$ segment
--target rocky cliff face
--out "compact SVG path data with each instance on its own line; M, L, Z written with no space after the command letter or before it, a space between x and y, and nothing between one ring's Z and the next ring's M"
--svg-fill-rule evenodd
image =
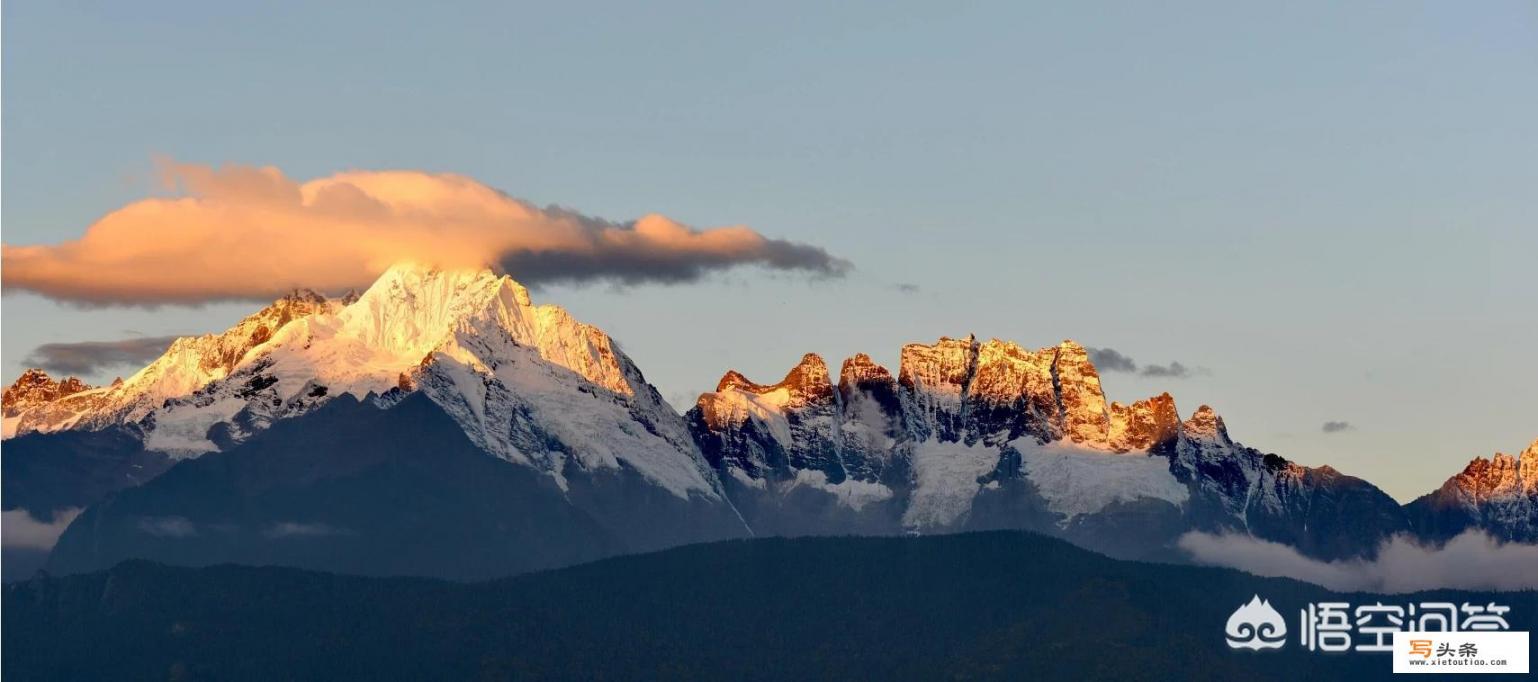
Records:
M65 430L96 430L137 423L145 419L170 400L187 398L212 383L225 378L246 362L259 356L274 335L294 321L339 308L341 302L331 302L312 291L298 290L245 318L223 333L176 339L167 351L149 365L127 378L99 388L90 388L76 381L73 390L65 392L51 400L19 403L14 410L7 408L6 437L36 432L43 433Z
M1108 444L1116 451L1121 453L1139 450L1148 450L1174 441L1180 433L1182 425L1173 397L1166 392L1158 396L1137 401L1128 406L1112 401L1109 410Z
M751 525L783 533L920 532L1009 527L1052 532L1106 551L1133 556L1164 556L1176 536L1183 531L1246 532L1298 545L1306 552L1330 558L1372 553L1381 539L1406 527L1396 502L1368 484L1326 468L1308 469L1232 442L1218 414L1204 405L1183 421L1169 393L1128 404L1106 404L1099 377L1084 348L1071 340L1033 351L999 339L980 342L971 336L903 346L897 378L862 354L845 361L835 391L819 358L810 354L778 384L760 385L729 371L714 392L702 395L688 416L695 438ZM1331 513L1353 514L1354 521L1330 520ZM786 508L820 510L807 518Z
M1489 458L1476 458L1460 473L1447 480L1439 489L1416 500L1407 506L1411 524L1420 536L1443 540L1469 529L1479 529L1505 541L1538 542L1538 440L1517 455L1498 453Z
M841 456L841 434L835 431L837 423L837 399L824 361L816 354L807 354L780 382L770 385L755 384L736 372L728 372L718 384L716 394L724 396L722 400L702 402L700 418L706 428L696 431L717 455L733 457L736 468L782 479L795 471L817 472L833 483L841 482L849 476ZM708 437L756 417L766 430L761 437L742 441L743 447L729 447Z
M1053 377L1063 420L1064 436L1070 441L1099 447L1107 445L1109 426L1106 403L1097 371L1089 360L1085 348L1071 341L1064 341L1055 351L1053 363Z
M65 566L89 566L137 555L185 564L268 555L275 561L318 567L312 549L291 555L294 543L280 533L292 523L342 528L330 560L352 565L388 551L393 542L380 519L420 525L435 517L443 522L419 531L447 543L444 556L481 551L468 545L497 542L496 559L477 568L488 575L609 554L748 535L683 422L607 334L553 306L534 305L521 284L485 270L452 270L403 265L390 269L364 294L332 302L310 295L288 297L221 334L177 341L158 361L105 395L106 406L44 433L31 430L18 438L30 453L51 449L61 461L90 458L67 435L110 428L139 438L135 452L112 451L117 462L138 461L144 452L178 459L175 476L156 478L129 491L92 488L101 476L76 475L53 500L109 495L118 501L95 506ZM147 515L223 530L198 542L146 538L140 518ZM491 464L444 459L445 470L423 479L438 455L470 449ZM503 492L524 501L497 500L484 481L461 480L464 475L518 482ZM475 525L497 531L484 539L462 535L465 517L493 513ZM432 425L441 453L412 428L411 420ZM536 556L551 538L562 538L559 556ZM6 459L7 489L26 477ZM475 499L454 499L454 486L477 492ZM366 520L343 508L376 510ZM170 394L152 405L143 396ZM529 528L544 517L550 528ZM430 478L436 488L413 488Z
M498 458L535 469L562 485L573 472L630 470L680 496L720 497L717 484L682 422L607 335L595 327L578 322L560 307L533 305L526 289L510 278L482 270L446 271L404 264L388 270L367 290L346 306L313 300L304 313L274 318L283 326L245 322L213 341L232 338L254 344L228 372L219 364L211 373L223 375L183 395L170 398L135 423L144 431L147 448L189 458L234 447L282 420L300 417L342 395L387 406L410 393L423 392L459 423L471 441ZM178 342L167 355L175 355L184 345Z
M669 407L613 338L553 305L536 305L517 281L491 273L399 265L363 293L333 300L303 290L279 300L222 333L181 339L142 371L104 388L30 371L4 392L7 450L26 454L4 459L7 503L25 499L43 519L59 508L92 504L126 486L143 484L135 508L175 517L177 505L196 503L213 528L245 502L229 490L283 484L247 535L261 537L260 523L282 524L280 502L291 494L318 513L335 505L291 477L334 475L335 494L411 497L409 478L434 465L398 427L374 443L380 452L343 455L342 420L368 420L370 433L393 422L372 412L404 409L442 434L444 422L480 455L516 467L520 488L561 507L559 524L604 547L565 547L572 557L753 533L762 535L932 533L1013 527L1051 533L1115 556L1179 560L1174 538L1190 530L1243 533L1291 545L1325 560L1371 554L1388 535L1413 530L1433 540L1475 527L1507 539L1538 539L1538 443L1519 456L1477 460L1438 491L1403 509L1374 486L1326 467L1306 468L1233 441L1220 415L1203 405L1183 420L1170 394L1107 405L1098 372L1083 347L1071 340L1033 350L999 339L950 338L902 347L896 375L861 353L842 362L836 379L821 356L808 353L776 383L762 384L730 371L682 417ZM134 548L142 539L78 532L73 547ZM148 480L167 468L198 471L198 485ZM99 532L136 533L136 519L100 517ZM358 476L365 465L406 478L382 482ZM337 456L337 468L275 453ZM458 461L459 471L482 471L481 464ZM481 510L513 509L492 499ZM208 456L216 463L180 467ZM282 438L263 436L282 425Z
M1341 474L1328 466L1315 468L1301 466L1280 457L1240 445L1231 439L1222 418L1208 406L1202 406L1181 425L1172 444L1152 450L1169 456L1172 473L1190 488L1190 501L1185 513L1187 523L1192 529L1222 533L1242 533L1293 546L1309 556L1332 559L1373 554L1384 539L1408 529L1402 509L1393 499L1366 481Z
M1015 344L994 339L979 345L977 364L968 384L966 437L972 441L997 446L1022 437L1032 437L1043 442L1057 439L1062 432L1063 417L1055 377L1055 350L1030 351Z
M5 416L13 416L32 407L57 400L70 395L91 389L91 387L75 377L69 377L56 381L41 369L28 369L13 384L0 393L0 400Z
M9 438L20 430L24 414L36 411L67 397L93 389L75 376L56 381L41 369L27 369L15 382L0 393L0 411L4 418L4 437Z

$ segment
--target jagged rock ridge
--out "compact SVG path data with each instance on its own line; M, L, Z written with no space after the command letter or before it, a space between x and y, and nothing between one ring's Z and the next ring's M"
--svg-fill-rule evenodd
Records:
M340 396L369 410L407 409L436 425L427 412L440 411L476 450L532 473L578 514L562 523L597 524L611 550L616 529L687 529L637 546L743 534L870 534L1016 528L1046 531L1113 555L1175 559L1173 540L1186 531L1240 532L1290 544L1321 559L1367 555L1387 536L1413 528L1437 538L1450 529L1486 528L1510 538L1532 537L1536 454L1481 460L1425 502L1404 510L1374 486L1326 467L1303 467L1232 441L1218 413L1203 405L1183 421L1168 392L1126 405L1106 402L1098 373L1084 348L1071 340L1033 350L999 339L950 338L902 347L897 375L860 353L842 362L836 383L822 357L808 353L776 384L760 384L731 371L683 417L671 410L609 335L552 305L534 305L521 284L487 271L447 271L407 264L392 268L365 292L332 300L304 290L279 300L221 334L179 339L162 357L127 379L99 389L30 372L5 392L7 436L15 426L33 453L47 450L47 434L112 430L113 453L125 438L138 438L144 451L187 460L237 451L246 471L262 472L273 443L263 435L279 423L304 424L319 440L342 430L326 421L369 413L331 407ZM197 468L219 490L223 468ZM130 518L100 528L136 529ZM385 453L368 465L397 466ZM74 547L106 546L84 537Z
M275 334L294 321L316 314L335 310L339 305L310 290L297 290L244 319L223 333L179 338L159 358L126 379L115 381L110 386L72 391L49 400L18 407L13 415L8 407L6 437L33 432L50 432L68 429L98 430L109 427L140 422L164 405L167 400L183 398L226 376L262 351Z
M20 422L22 414L70 396L93 388L74 376L55 381L45 370L38 368L27 369L12 385L0 392L0 410L5 420L5 437L13 436Z
M1165 552L1175 536L1187 530L1248 532L1285 540L1317 555L1333 557L1371 553L1380 539L1406 528L1397 504L1375 487L1327 468L1310 469L1232 442L1218 414L1204 405L1183 421L1168 392L1127 405L1106 403L1099 376L1084 347L1071 340L1033 351L999 339L981 342L971 336L903 346L897 378L862 354L845 361L835 391L818 356L809 355L779 384L761 385L730 371L713 392L702 395L688 415L695 437L750 525L771 527L786 534L847 532L854 527L887 532L931 532L998 527L1021 527L1053 532L1106 551L1144 556ZM1366 520L1350 527L1316 518L1328 511L1362 515Z
M1501 540L1538 543L1538 439L1517 455L1498 453L1489 458L1475 458L1458 474L1448 479L1439 489L1406 505L1412 524L1419 535L1430 539L1443 540L1470 529L1482 530Z
M56 565L73 569L107 564L142 551L167 561L239 560L271 550L276 560L309 561L306 551L294 555L292 528L346 539L324 565L349 566L392 545L386 526L440 520L443 528L421 529L436 542L454 538L469 518L487 514L493 535L475 541L513 544L488 550L511 571L664 546L748 535L683 422L607 334L554 306L533 304L522 285L486 270L449 270L406 264L391 268L360 296L333 301L310 295L288 297L222 335L182 340L123 386L167 385L168 378L191 379L157 404L115 399L98 411L56 426L62 435L111 426L137 434L144 450L180 458L175 473L114 495L121 500L87 510L84 525L61 538ZM491 463L503 459L512 500L497 500L480 480L460 483L481 493L464 498L412 488L435 456L452 457L434 477L472 476L485 467L457 455L471 446ZM445 452L434 453L416 433L384 434L430 424ZM64 441L39 429L20 435L34 451ZM209 529L157 535L162 516L173 519L172 528ZM452 445L441 427L450 422L468 445ZM378 521L365 521L343 508L375 510ZM558 545L560 557L528 556ZM362 432L352 423L367 417L374 426ZM497 569L494 562L476 567L477 576ZM395 573L417 559L391 562ZM372 420L378 411L401 417Z

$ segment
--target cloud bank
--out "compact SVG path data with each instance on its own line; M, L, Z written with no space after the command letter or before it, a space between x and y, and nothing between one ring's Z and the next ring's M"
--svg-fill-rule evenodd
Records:
M1206 370L1191 368L1177 361L1164 365L1155 364L1142 366L1140 371L1138 363L1130 357L1112 348L1087 348L1091 363L1101 371L1109 372L1136 373L1146 377L1169 378L1186 378L1199 373L1205 373Z
M1228 567L1267 577L1288 577L1312 583L1337 591L1362 591L1380 593L1401 593L1435 589L1492 590L1538 589L1538 545L1499 542L1480 531L1466 531L1439 547L1422 545L1401 534L1383 543L1375 560L1323 561L1303 556L1290 546L1236 534L1218 535L1196 532L1184 534L1177 544L1198 563Z
M72 507L54 511L52 519L46 521L35 518L26 510L18 509L0 512L0 545L10 548L21 548L39 550L50 550L67 527L82 510Z
M276 168L233 165L220 167L164 162L163 179L174 196L146 198L121 207L92 224L79 239L54 245L3 245L4 286L83 304L153 304L272 299L300 286L335 292L365 287L392 264L406 259L446 267L498 266L525 284L604 282L621 284L690 282L715 271L748 264L820 277L843 276L851 264L815 246L767 237L741 225L698 230L655 214L620 224L560 208L537 208L465 176L414 171L351 171L305 182L289 179Z
M1087 348L1090 360L1100 371L1111 372L1122 372L1129 373L1137 371L1137 365L1131 358L1113 349L1107 348Z
M113 341L93 341L66 343L50 343L39 346L24 360L25 364L42 368L56 374L78 375L93 375L104 369L123 366L136 367L143 366L161 355L177 337L140 337Z

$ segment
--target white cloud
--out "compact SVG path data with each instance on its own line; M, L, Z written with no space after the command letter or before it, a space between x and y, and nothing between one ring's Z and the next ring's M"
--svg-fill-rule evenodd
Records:
M1184 534L1177 543L1197 563L1234 568L1260 576L1293 578L1340 591L1363 591L1379 593L1400 593L1434 589L1499 590L1538 589L1538 545L1499 542L1481 531L1466 531L1439 547L1421 544L1402 534L1383 543L1375 560L1350 560L1324 561L1304 556L1291 546L1237 534L1218 535L1198 532Z
M82 510L72 507L54 511L52 522L46 522L35 519L28 511L20 509L5 511L0 514L0 544L9 548L20 548L50 550L67 527Z
M742 225L699 230L653 213L628 222L608 221L558 207L538 208L465 176L415 171L351 171L300 183L275 168L162 163L167 184L177 195L140 199L108 213L86 229L81 238L57 244L3 245L3 277L6 288L32 291L53 298L89 304L147 304L270 299L302 286L332 293L368 286L384 270L403 259L446 267L498 266L527 285L555 282L667 283L692 281L714 271L745 265L839 277L850 265L816 246L770 238Z

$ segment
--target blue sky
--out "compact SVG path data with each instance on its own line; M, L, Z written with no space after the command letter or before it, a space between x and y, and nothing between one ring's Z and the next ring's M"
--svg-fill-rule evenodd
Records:
M1041 347L1069 337L1150 363L1178 362L1206 370L1184 380L1105 373L1109 396L1126 401L1169 389L1184 412L1212 403L1238 439L1261 449L1369 478L1403 500L1431 489L1475 455L1518 451L1538 435L1538 277L1538 8L1531 3L965 3L823 3L725 7L707 4L251 3L29 1L4 3L4 243L16 246L75 239L93 220L152 191L155 155L200 163L270 164L301 180L350 169L415 169L466 174L517 197L623 221L655 211L694 226L745 224L769 236L816 244L855 263L852 274L836 282L744 269L683 286L553 287L535 293L612 332L665 395L686 400L733 367L758 380L776 379L808 350L834 364L860 350L893 367L901 343L972 332ZM14 292L4 298L3 370L12 379L39 343L221 330L252 305L88 309ZM1352 430L1323 434L1324 421L1349 421Z

